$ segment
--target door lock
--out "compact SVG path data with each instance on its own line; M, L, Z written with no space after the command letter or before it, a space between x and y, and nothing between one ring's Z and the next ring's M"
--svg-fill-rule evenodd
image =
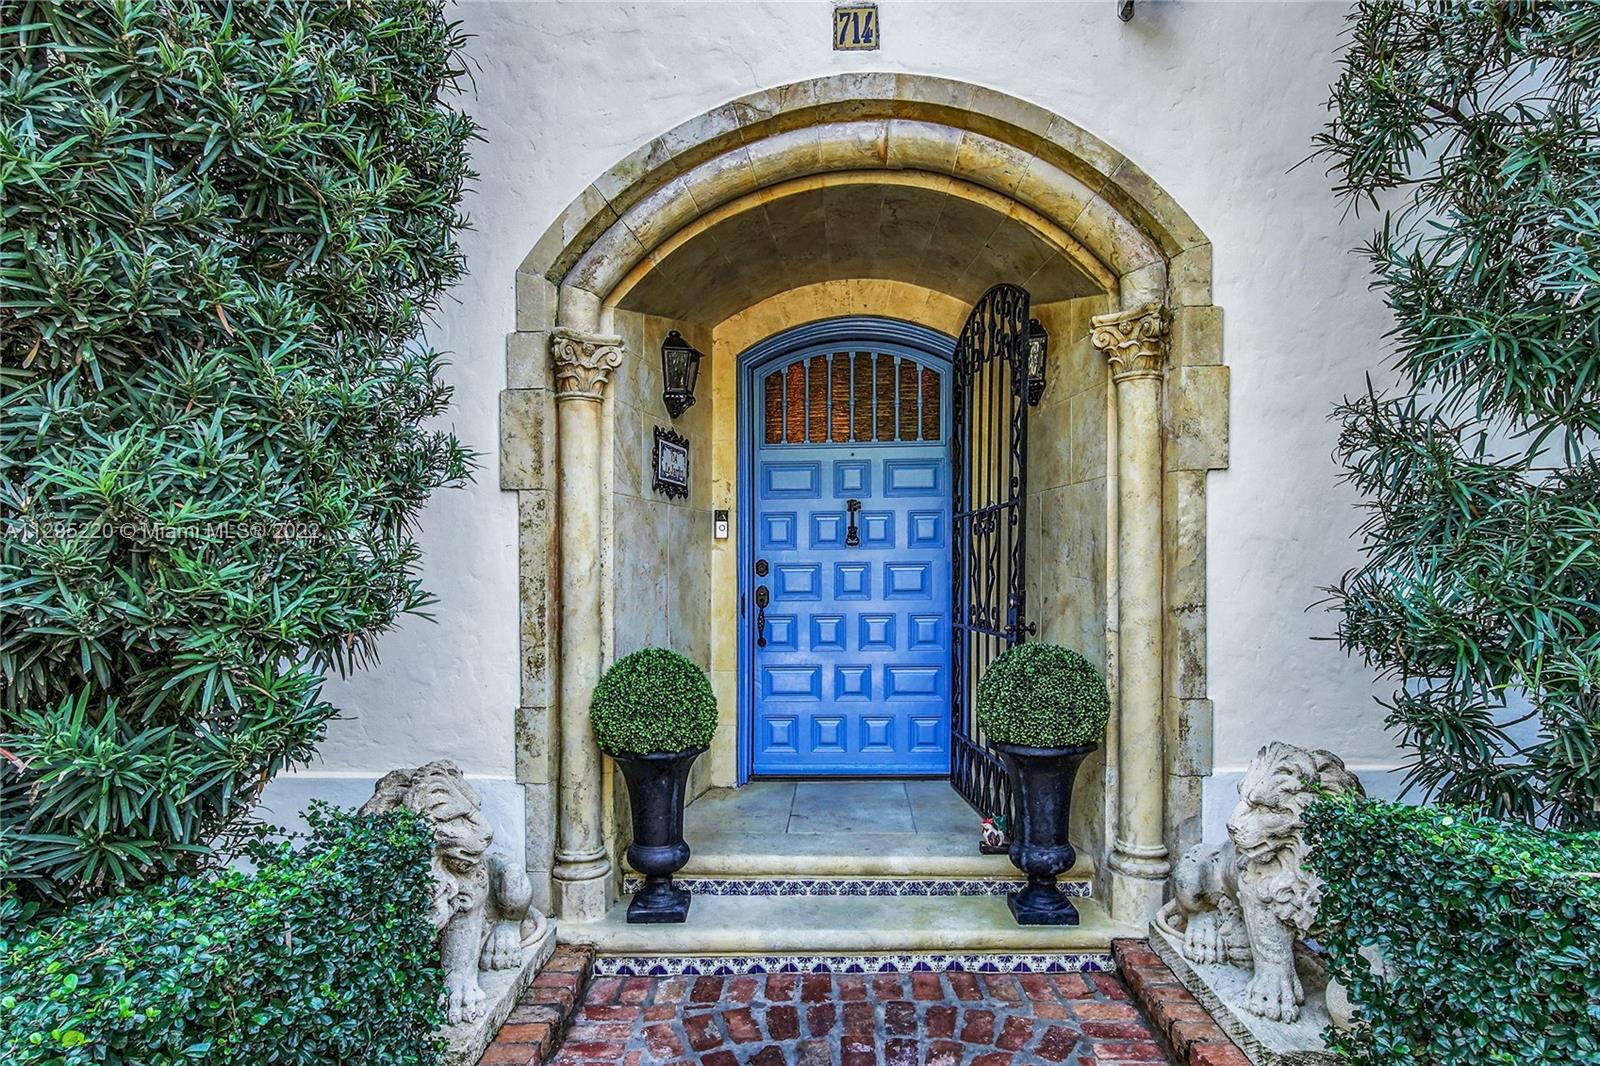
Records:
M844 542L846 546L857 548L860 544L860 540L856 517L861 508L861 501L857 499L848 499L846 504L848 515L848 526Z
M758 610L756 621L756 643L758 647L765 647L767 643L765 635L765 607L770 603L770 594L767 586L760 586L755 591L755 600Z

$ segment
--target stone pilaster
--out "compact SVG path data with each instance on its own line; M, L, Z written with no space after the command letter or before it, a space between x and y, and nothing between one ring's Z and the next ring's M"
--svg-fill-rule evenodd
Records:
M1118 485L1118 802L1115 837L1108 866L1111 877L1112 918L1142 927L1160 907L1170 866L1163 825L1165 774L1162 719L1163 704L1162 383L1167 357L1167 313L1161 305L1152 304L1091 318L1092 340L1108 361L1115 386L1118 417L1117 455Z
M559 751L557 786L557 836L553 870L555 914L569 921L593 921L603 916L611 901L612 877L603 834L600 756L589 726L587 709L602 668L601 473L602 402L610 374L622 361L621 338L558 327L551 337L557 416L557 487L560 555L560 624L558 677Z

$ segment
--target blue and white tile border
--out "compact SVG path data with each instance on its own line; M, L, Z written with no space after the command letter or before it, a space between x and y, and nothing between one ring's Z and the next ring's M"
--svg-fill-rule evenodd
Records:
M680 877L675 882L697 895L712 896L1000 896L1019 889L1025 882L1019 879L997 878L816 878L770 877L748 878ZM1063 880L1058 883L1067 895L1082 898L1091 896L1091 884L1085 880ZM623 894L631 895L642 885L642 879L634 873L624 877Z
M634 976L729 975L815 972L837 974L928 971L960 971L1010 973L1031 972L1081 972L1112 971L1115 967L1110 952L1086 952L1078 953L916 953L857 955L640 956L602 955L593 960L594 976Z

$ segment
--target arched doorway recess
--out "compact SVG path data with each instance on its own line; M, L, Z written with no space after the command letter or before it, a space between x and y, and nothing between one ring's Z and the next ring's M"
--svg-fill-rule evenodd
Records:
M587 726L588 695L624 629L654 616L639 606L659 596L669 636L676 619L732 617L730 555L696 555L712 509L731 506L734 489L732 356L785 327L847 313L887 313L952 333L966 305L995 280L1022 283L1050 308L1055 361L1083 387L1061 402L1057 436L1079 435L1066 465L1096 465L1083 480L1105 504L1081 542L1098 544L1071 578L1077 598L1098 598L1094 617L1116 711L1091 789L1099 801L1082 831L1113 918L1140 925L1160 904L1173 854L1197 836L1202 778L1210 772L1210 702L1206 695L1205 475L1227 465L1227 368L1222 365L1220 311L1211 304L1211 249L1202 232L1147 174L1083 128L1030 103L978 86L918 75L865 72L796 83L730 101L650 141L586 187L537 243L517 272L517 330L508 341L508 387L502 396L502 488L519 493L523 680L517 730L519 776L528 790L530 864L559 916L583 921L601 916L616 892L616 795ZM657 347L671 325L713 359L703 405L684 415L698 489L676 512L648 496L638 446L647 423L668 424L660 408ZM1079 540L1044 525L1029 549L1072 555ZM703 625L697 631L721 694L727 681ZM665 560L647 573L624 563L632 552ZM705 591L705 604L672 602L689 587Z

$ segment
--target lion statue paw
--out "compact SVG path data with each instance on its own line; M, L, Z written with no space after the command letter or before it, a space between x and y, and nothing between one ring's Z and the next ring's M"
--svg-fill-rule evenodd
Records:
M1300 1005L1305 1001L1302 986L1291 959L1258 965L1247 987L1244 1007L1252 1013L1269 1020L1285 1022L1293 1022L1299 1019Z
M452 1025L476 1020L482 1014L486 997L474 973L469 980L462 981L457 974L449 976L446 981L446 1007L447 1023Z

